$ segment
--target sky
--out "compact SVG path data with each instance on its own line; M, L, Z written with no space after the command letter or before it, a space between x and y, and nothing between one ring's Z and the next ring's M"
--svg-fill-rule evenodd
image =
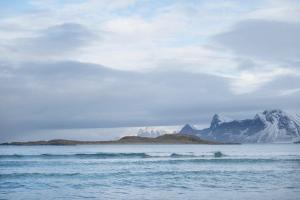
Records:
M146 126L179 126L186 123L199 124L209 124L213 113L222 113L236 119L251 117L256 113L268 109L282 109L289 112L300 112L300 0L255 0L251 1L233 0L160 0L43 0L2 0L0 4L0 142L13 141L21 139L61 137L72 137L73 132L80 129L80 134L76 138L88 138L90 131L99 128L141 127ZM97 139L108 138L113 133L103 131ZM62 129L61 134L52 135Z

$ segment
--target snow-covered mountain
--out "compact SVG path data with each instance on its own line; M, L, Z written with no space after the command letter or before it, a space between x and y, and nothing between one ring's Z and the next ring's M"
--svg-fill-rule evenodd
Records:
M210 127L205 129L199 130L187 124L181 129L180 133L199 136L200 138L217 141L224 142L252 143L258 143L281 142L291 142L300 138L300 116L287 113L277 109L278 110L265 110L264 112L256 114L253 119L237 120L231 120L217 114L213 116Z
M146 127L144 128L140 128L137 133L137 136L144 137L148 137L153 138L169 133L165 130L161 129L158 129Z

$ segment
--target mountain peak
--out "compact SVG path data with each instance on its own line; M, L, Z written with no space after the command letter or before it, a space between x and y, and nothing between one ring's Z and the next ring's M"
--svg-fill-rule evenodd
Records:
M279 109L270 109L272 110L267 110L263 111L263 114L266 115L281 115L285 113L281 110Z
M195 126L194 128L193 126L189 124L185 124L183 128L181 129L190 130L195 130Z
M148 137L153 138L157 137L161 135L167 134L167 131L166 131L162 129L158 129L149 127L144 127L146 128L140 128L137 133L137 136L142 137Z
M218 114L214 114L213 118L212 119L210 128L213 129L217 127L221 121L219 115Z
M290 118L291 116L279 109L275 109L271 110L266 110L262 112L262 114L266 121L273 123L276 122L280 121L284 119Z
M212 119L210 128L213 129L220 125L221 123L233 121L233 120L225 116L218 114L214 114L213 118Z
M189 124L185 124L184 126L180 131L180 133L189 134L193 134L196 129L196 128Z

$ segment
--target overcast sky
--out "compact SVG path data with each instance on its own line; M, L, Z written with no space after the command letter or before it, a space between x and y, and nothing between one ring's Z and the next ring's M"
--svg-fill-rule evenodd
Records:
M210 1L206 0L96 0L0 0L0 141L12 141L39 131L45 133L49 129L49 139L53 130L66 130L140 126L154 126L181 125L187 123L208 124L214 113L222 113L237 119L251 116L265 109L279 108L291 112L300 112L300 1L290 0L255 0L251 1L225 0Z

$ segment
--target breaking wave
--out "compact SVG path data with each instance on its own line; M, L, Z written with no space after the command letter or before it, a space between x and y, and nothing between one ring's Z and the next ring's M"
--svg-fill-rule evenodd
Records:
M27 159L32 160L41 159L45 160L58 159L63 161L65 159L93 159L97 160L112 159L116 160L137 159L141 159L145 161L151 158L161 158L161 159L165 158L173 162L183 162L181 161L188 162L211 162L208 160L216 160L213 162L272 162L280 160L281 161L300 161L299 156L285 156L280 158L264 157L239 156L227 155L220 151L210 152L202 155L198 155L191 153L159 153L161 152L153 153L109 153L105 152L93 153L88 153L66 154L48 154L50 153L45 154L29 155L18 154L4 155L0 155L0 160L8 160L6 161L13 160L17 161L20 160L25 160Z
M225 156L222 152L218 151L219 152L213 152L213 153L209 155L205 155L183 154L174 153L164 154L155 153L153 154L143 153L102 153L104 152L99 153L95 153L87 154L89 153L71 154L48 154L28 155L17 154L7 155L0 155L0 159L19 159L34 158L51 159L53 158L58 159L69 158L90 159L111 159L115 158L119 159L126 158L187 158L208 157L213 157L217 158Z

